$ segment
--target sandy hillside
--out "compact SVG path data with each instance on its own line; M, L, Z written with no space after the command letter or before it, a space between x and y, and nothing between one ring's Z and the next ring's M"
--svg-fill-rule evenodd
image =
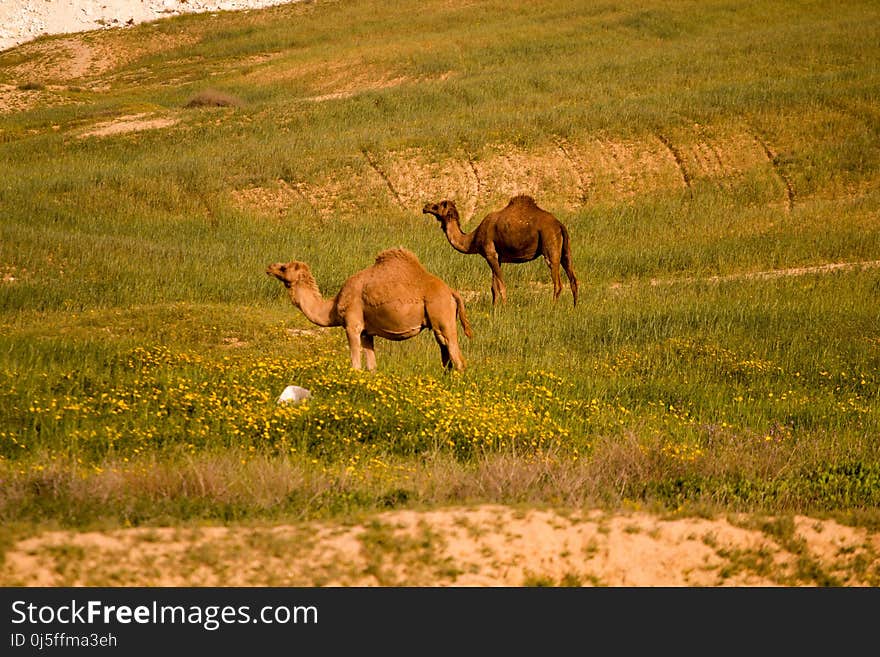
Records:
M63 34L127 26L184 13L253 9L288 3L292 0L1 0L0 5L0 51L26 42L44 34Z

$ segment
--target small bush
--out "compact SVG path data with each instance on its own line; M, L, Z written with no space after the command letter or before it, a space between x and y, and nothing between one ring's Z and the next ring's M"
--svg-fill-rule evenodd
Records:
M45 84L29 81L18 86L19 90L35 90L40 91L45 90Z
M208 89L198 93L187 102L185 107L189 108L202 107L239 107L244 104L240 99L228 93L212 89Z

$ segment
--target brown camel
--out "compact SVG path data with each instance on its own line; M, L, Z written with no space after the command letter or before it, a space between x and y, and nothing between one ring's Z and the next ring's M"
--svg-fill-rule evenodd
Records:
M304 262L275 263L268 266L266 273L279 279L286 286L291 302L313 323L319 326L343 326L349 342L351 364L354 369L361 369L361 348L364 353L367 370L376 370L374 336L397 341L410 339L426 328L431 329L439 346L443 368L465 369L465 363L459 348L456 319L460 320L466 336L473 335L460 294L446 285L444 281L425 270L414 254L403 248L387 249L378 254L373 265L350 276L333 299L323 299L309 267Z
M439 221L448 241L457 251L467 254L480 254L488 263L492 271L492 300L494 306L498 297L506 302L506 286L502 278L501 263L524 263L543 256L549 268L554 288L553 299L558 299L562 289L560 266L565 270L573 296L575 306L577 301L578 283L572 267L570 240L566 227L552 214L540 208L531 196L518 195L511 198L504 209L487 214L475 230L467 234L463 233L460 226L460 218L453 200L444 200L438 203L429 203L424 206L423 213L434 215Z

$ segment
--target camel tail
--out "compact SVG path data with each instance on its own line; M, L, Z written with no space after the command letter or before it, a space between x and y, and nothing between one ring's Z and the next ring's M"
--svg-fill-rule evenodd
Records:
M452 293L455 299L457 306L457 314L463 328L465 335L469 338L473 338L473 332L466 315L464 302L461 296L457 291L453 290Z
M563 223L561 225L563 240L562 251L560 260L563 268L569 280L569 284L573 295L573 305L576 306L578 294L578 283L572 265L571 240L567 229Z

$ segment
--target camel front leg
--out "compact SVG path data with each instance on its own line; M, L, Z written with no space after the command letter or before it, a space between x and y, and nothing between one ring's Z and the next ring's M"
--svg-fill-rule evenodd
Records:
M361 346L363 350L365 359L365 366L368 371L374 371L376 368L376 358L374 348L374 336L362 333L360 338Z
M346 326L346 333L349 345L351 365L353 369L360 370L361 368L361 350L362 346L361 341L362 326Z
M494 251L486 254L485 258L487 261L492 271L492 298L493 306L495 305L499 296L502 302L506 302L506 289L501 270L501 266L496 253Z

